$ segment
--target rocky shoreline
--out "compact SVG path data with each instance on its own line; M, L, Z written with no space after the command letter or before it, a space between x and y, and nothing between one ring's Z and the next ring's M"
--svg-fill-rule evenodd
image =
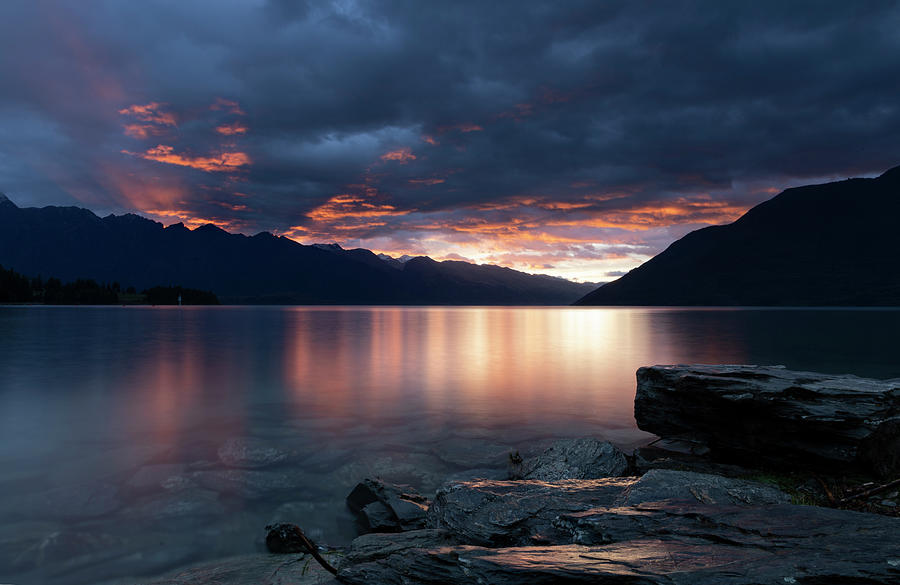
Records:
M268 549L286 554L248 555L183 572L152 585L327 583L373 584L514 583L743 584L753 583L864 584L900 582L900 520L897 516L897 465L900 439L900 383L745 366L656 366L639 370L635 413L639 428L659 434L663 440L627 456L610 443L591 438L563 440L531 459L510 454L508 479L472 479L447 482L430 498L378 479L365 479L348 495L347 505L358 516L361 534L346 550L317 549L322 561L336 570L335 576L310 556L299 529L285 524L269 527Z

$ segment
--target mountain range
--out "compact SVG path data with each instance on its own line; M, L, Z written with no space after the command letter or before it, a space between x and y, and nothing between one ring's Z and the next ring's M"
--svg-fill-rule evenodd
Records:
M570 304L596 286L543 275L532 275L502 267L455 261L439 262L427 257L402 258L380 257L366 249L344 249L335 244L306 245L265 232L250 236L228 232L209 223L192 230L180 223L168 226L134 214L99 216L86 209L75 207L20 208L0 193L0 265L29 276L55 277L65 281L84 278L142 288L171 284L215 292L223 302L242 303L327 304L364 304L555 305Z
M655 257L616 280L590 293L576 303L580 305L839 306L900 306L900 167L896 167L875 178L860 178L788 189L751 209L732 224L704 228L687 234Z

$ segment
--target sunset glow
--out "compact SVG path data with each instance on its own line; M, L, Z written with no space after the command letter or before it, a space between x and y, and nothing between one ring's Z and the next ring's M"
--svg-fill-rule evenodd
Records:
M230 136L244 134L248 131L247 127L238 122L234 122L234 123L222 125L215 128L216 132L225 136Z
M845 68L819 45L809 47L799 76L791 43L807 38L759 28L761 44L746 44L745 32L707 48L701 44L708 30L667 7L659 20L646 20L635 7L584 17L602 28L582 31L554 7L541 16L524 11L509 14L503 42L488 34L481 17L434 28L447 14L422 22L406 14L384 15L374 6L345 10L333 5L281 14L280 3L216 5L216 25L202 30L183 25L198 18L188 9L170 30L155 7L137 29L110 5L88 11L51 1L54 10L31 7L10 39L48 39L31 64L26 58L2 66L12 88L0 111L11 145L0 162L6 178L0 189L22 205L82 205L101 214L139 212L167 223L214 224L249 235L268 230L305 244L331 242L389 253L473 260L593 282L607 281L647 260L691 230L729 222L788 187L880 172L894 164L887 134L893 109L882 97L893 92L872 89L850 108L839 90L858 79L886 79L874 64L896 52L883 35L865 35L860 59ZM756 93L774 85L796 93L804 111ZM721 75L686 57L713 52ZM640 39L654 38L661 52L650 57ZM783 26L805 32L807 24L791 16ZM868 145L849 154L828 144ZM270 28L283 20L289 36ZM673 50L690 39L684 55ZM522 34L538 27L547 35Z
M388 152L379 157L384 161L397 161L403 164L417 159L408 146L400 149Z
M200 156L194 157L175 153L173 146L159 145L142 153L136 153L122 150L123 153L149 160L173 165L189 167L209 172L217 172L232 171L240 167L250 164L250 160L246 153L240 152L225 152L215 156L204 157Z

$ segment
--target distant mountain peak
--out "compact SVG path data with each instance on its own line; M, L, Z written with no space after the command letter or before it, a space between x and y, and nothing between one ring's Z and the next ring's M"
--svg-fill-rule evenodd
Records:
M425 257L414 258L407 265L397 260L386 261L365 248L345 249L335 243L309 246L265 233L249 237L208 224L190 231L182 222L164 227L161 223L135 215L98 217L88 210L75 207L26 208L20 212L5 200L0 207L0 264L23 274L48 275L65 280L81 278L128 283L138 288L171 282L214 292L227 302L277 304L461 304L465 305L568 304L586 292L583 285L459 262L437 263Z
M327 243L317 243L312 246L327 251L339 252L344 250L339 244L335 243L325 244Z
M184 224L183 222L178 222L170 225L165 228L166 230L170 230L174 232L185 232L190 231Z
M387 254L379 253L377 257L387 262L397 262L403 264L415 257L410 255L405 254L399 257L393 257Z
M5 207L3 206L9 207L18 208L4 193L0 192L0 207Z
M217 233L219 232L227 234L230 233L225 230L211 223L207 223L192 230L199 233L209 232L207 233Z
M876 178L858 178L790 188L752 208L732 224L706 227L689 233L640 266L580 299L576 304L586 305L829 306L900 306L900 239L896 238L896 218L900 213L900 167L894 167Z
M889 169L884 172L879 178L882 179L896 180L900 180L900 166L896 166Z

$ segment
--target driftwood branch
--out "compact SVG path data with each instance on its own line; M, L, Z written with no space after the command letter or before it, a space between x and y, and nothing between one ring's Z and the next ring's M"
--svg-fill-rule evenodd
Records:
M266 539L267 548L273 553L280 554L302 552L307 552L325 569L333 575L337 575L338 570L322 557L313 541L307 537L301 528L294 524L283 523L266 526L268 533Z
M840 505L844 505L854 500L868 497L895 487L900 487L900 478L899 478L885 484L879 485L873 487L847 496L841 499L838 503Z
M833 493L824 480L818 475L814 475L815 478L819 483L823 489L830 503L833 507L837 503Z
M331 565L328 561L323 558L318 551L318 548L303 532L300 528L298 535L304 545L308 551L319 564L333 575L337 575L337 569Z

